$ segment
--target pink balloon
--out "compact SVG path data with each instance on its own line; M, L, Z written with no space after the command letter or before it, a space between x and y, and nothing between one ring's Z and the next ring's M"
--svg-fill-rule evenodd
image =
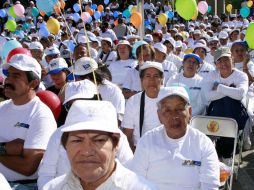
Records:
M24 7L22 6L24 5L18 4L17 4L13 6L15 14L20 17L24 15L25 11Z
M208 10L208 5L206 1L200 1L198 4L198 9L200 13L205 14Z
M85 22L87 22L90 17L91 17L89 13L87 12L83 12L81 15L81 19Z

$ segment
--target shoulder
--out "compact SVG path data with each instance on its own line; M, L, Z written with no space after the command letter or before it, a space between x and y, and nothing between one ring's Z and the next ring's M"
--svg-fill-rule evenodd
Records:
M243 78L248 79L248 78L247 74L242 71L239 70L235 68L233 74L232 75L236 78L240 78L238 77Z
M0 109L3 109L4 108L12 105L12 100L6 100L1 102L0 103Z
M67 175L66 173L65 175L64 175L57 177L50 181L44 186L43 186L42 190L62 190L63 187L66 181Z

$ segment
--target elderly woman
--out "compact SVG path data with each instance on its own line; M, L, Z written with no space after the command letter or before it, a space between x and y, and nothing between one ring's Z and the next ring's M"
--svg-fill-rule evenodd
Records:
M116 84L121 88L124 82L126 76L129 70L137 65L137 60L136 62L133 58L132 60L132 48L130 44L127 40L122 40L117 44L116 49L117 53L117 57L116 61L112 62L108 68L110 70L112 77L112 82Z
M220 184L219 179L219 163L215 148L211 140L204 134L193 128L188 124L191 118L192 110L189 97L187 92L183 87L176 86L163 89L158 96L158 108L157 112L160 121L163 125L152 130L145 134L140 140L138 144L132 161L130 164L130 168L132 169L138 174L155 183L162 190L213 190L218 189Z
M70 110L64 126L62 129L63 134L61 138L62 144L66 150L71 165L71 169L68 173L53 180L46 184L43 188L43 190L72 190L95 189L106 189L110 188L111 190L122 189L134 190L138 189L145 190L156 189L153 185L144 179L122 166L120 162L115 160L119 140L120 136L120 132L117 123L117 119L115 109L109 102L99 101L81 101L83 100L74 102Z
M190 94L190 103L192 107L192 114L193 116L197 115L201 115L204 113L206 105L206 101L203 89L204 85L203 78L198 74L197 73L202 61L202 60L198 55L194 54L187 54L184 56L183 63L183 72L175 75L170 78L167 82L166 86L171 86L176 84L179 85L183 85L187 87Z
M215 116L228 117L232 118L236 120L238 124L238 129L240 130L244 128L248 117L246 110L242 104L248 90L248 77L244 72L240 71L234 67L230 49L226 47L222 47L215 51L214 59L216 66L217 70L211 72L207 79L207 83L205 92L207 100L211 102L208 109L207 114ZM218 154L226 163L230 163L233 150L233 140L229 139L221 138L217 141L216 146Z

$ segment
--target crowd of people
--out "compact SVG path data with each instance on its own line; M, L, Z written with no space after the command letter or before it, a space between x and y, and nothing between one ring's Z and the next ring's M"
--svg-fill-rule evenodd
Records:
M6 42L15 41L21 44L21 51L6 58L1 53L0 84L0 190L74 190L93 189L164 190L217 190L220 186L220 162L231 165L234 143L232 139L218 138L215 143L207 136L191 126L190 121L193 116L202 115L226 117L235 119L239 130L244 130L244 150L251 150L250 137L254 123L254 50L250 49L245 39L246 30L254 21L254 14L244 19L240 14L200 15L195 20L185 21L175 12L175 16L168 19L164 26L158 21L158 15L167 11L174 11L170 1L152 3L150 0L146 0L143 6L146 23L144 27L145 35L141 37L139 31L122 12L130 5L135 6L135 2L123 1L124 9L115 0L106 5L104 16L100 19L93 18L89 23L75 18L73 8L65 8L62 14L52 13L50 17L57 19L60 24L60 33L44 35L39 28L46 23L48 16L32 16L32 10L36 5L35 1L30 1L24 17L16 17L17 28L15 32L10 31L3 24L0 39L2 48ZM35 93L49 91L56 95L61 103L61 110L58 117L54 116L54 111L44 104ZM92 0L83 1L81 8L87 11L92 5ZM12 6L8 1L2 7L7 10ZM119 11L116 17L114 11Z

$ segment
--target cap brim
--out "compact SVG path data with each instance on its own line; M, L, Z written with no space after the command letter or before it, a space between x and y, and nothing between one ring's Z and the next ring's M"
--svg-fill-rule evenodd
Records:
M112 123L108 123L104 121L106 120L92 120L94 121L89 121L76 123L72 125L65 124L61 130L63 132L67 132L78 131L87 130L100 131L112 133L120 133L120 129L117 128L111 129L112 127L111 128Z
M202 61L202 59L195 55L188 55L188 54L184 56L184 60L185 60L190 57L191 57L195 58L200 64Z
M215 62L216 62L222 57L231 57L231 54L226 53L224 54L223 54L216 59Z
M57 68L59 69L55 69L48 72L48 74L53 74L58 73L63 70L68 68Z

